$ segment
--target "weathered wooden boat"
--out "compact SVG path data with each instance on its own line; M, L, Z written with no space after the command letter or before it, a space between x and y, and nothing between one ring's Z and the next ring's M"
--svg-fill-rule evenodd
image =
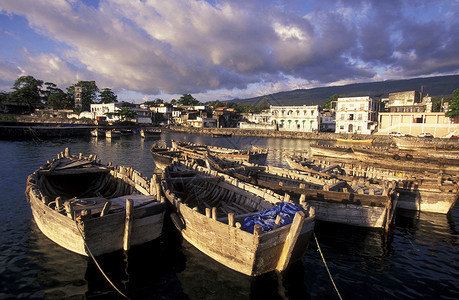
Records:
M341 180L351 181L355 177L365 178L373 182L393 181L396 191L400 194L397 203L397 208L401 208L426 212L444 213L448 213L454 205L459 195L458 177L439 174L420 173L408 171L399 171L390 169L380 168L358 162L352 163L312 160L299 155L285 156L290 168L314 174L325 176L335 177Z
M97 128L91 131L91 136L96 137L101 137L105 136L105 131L102 130Z
M162 132L161 129L153 128L147 128L145 129L141 129L140 132L141 137L145 138L160 137Z
M121 136L121 131L117 130L109 130L105 131L105 134L106 138L117 138Z
M418 172L431 172L435 173L442 172L446 174L454 175L459 173L459 160L445 157L437 157L435 153L422 152L405 151L387 147L382 148L376 147L342 147L326 145L310 144L310 153L315 156L329 157L339 161L357 160L380 167L406 171L406 170Z
M64 153L60 153L57 158L45 164L28 177L27 182L26 195L30 204L34 219L39 228L45 236L62 247L78 254L89 256L96 256L122 249L127 250L134 245L139 245L153 240L161 235L165 210L165 202L158 201L160 187L155 180L150 181L142 177L139 172L127 167L117 167L101 164L95 156L84 157L71 155L70 151L67 147Z
M171 214L172 219L184 238L198 249L216 261L234 270L250 276L257 276L274 270L281 271L285 270L290 262L301 259L308 247L315 223L314 209L303 210L296 207L296 213L287 215L283 209L287 207L295 207L290 203L282 202L282 197L269 190L262 189L239 181L226 175L188 163L175 162L165 169L162 180L162 188L168 200L172 205L175 212ZM271 213L271 226L267 228L259 224L253 225L255 219L263 220L267 213ZM282 223L290 218L293 222ZM274 212L282 208L281 213Z
M412 137L392 137L396 147L402 150L411 150L415 151L417 150L421 150L425 151L427 149L432 152L442 152L446 153L451 152L457 156L458 158L459 154L459 141L452 139L440 139L442 140L435 139L431 139Z
M197 154L201 157L208 153L229 159L239 161L247 161L251 163L262 164L266 162L267 155L268 153L267 149L255 148L252 150L241 150L198 144L192 144L194 143L176 141L172 140L172 146L174 149L182 151L187 154L191 156Z
M348 139L336 138L337 142L347 143L356 144L361 144L370 145L372 144L374 139Z
M257 166L248 164L242 165L235 162L227 162L209 155L207 157L209 164L212 168L218 169L242 181L251 183L274 191L278 193L295 196L297 201L303 206L309 205L315 207L317 220L332 222L364 227L381 228L387 230L393 218L398 197L393 187L393 183L388 183L387 186L383 185L372 184L367 180L355 178L349 181L336 179L329 176L324 176L269 166Z
M153 144L150 150L151 153L153 157L156 167L160 169L164 169L175 160L181 158L182 152L183 151L178 151L172 150L166 146L162 146L154 144Z

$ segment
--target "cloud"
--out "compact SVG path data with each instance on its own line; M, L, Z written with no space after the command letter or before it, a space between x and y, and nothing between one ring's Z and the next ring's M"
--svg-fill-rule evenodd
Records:
M171 0L165 1L147 0L143 1L101 0L95 7L80 1L48 0L24 0L0 1L3 13L25 16L34 31L62 45L48 53L36 53L27 48L20 51L23 60L17 62L23 71L45 81L51 81L64 87L74 83L78 72L80 80L95 80L99 87L109 87L117 91L133 91L141 95L176 95L191 93L210 100L214 97L236 98L242 95L253 96L260 92L274 92L282 89L301 88L337 83L387 79L391 76L415 76L446 73L457 73L459 69L459 25L455 18L458 7L446 1L420 1L420 9L412 11L411 2L394 0L349 1L329 0L312 1L308 7L309 11L298 12L292 8L301 7L300 3L253 1L217 1ZM0 64L1 72L9 74L2 78L6 84L19 69L12 62ZM426 11L436 15L431 17Z

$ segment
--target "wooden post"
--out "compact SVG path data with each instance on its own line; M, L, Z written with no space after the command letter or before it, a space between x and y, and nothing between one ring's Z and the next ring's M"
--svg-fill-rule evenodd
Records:
M306 196L305 194L301 194L300 197L299 201L300 205L305 205L306 200Z
M91 209L86 209L82 210L80 214L80 218L81 220L85 220L91 218L91 213L92 215Z
M211 210L212 214L212 219L217 220L217 209L216 207L212 207L212 212Z
M228 213L228 225L232 227L234 226L234 213Z
M205 211L206 216L210 218L211 216L211 209L207 207L206 206Z
M46 205L48 205L50 201L49 202L49 197L47 196L43 196L42 198L42 202Z
M258 224L257 224L255 225L254 226L254 235L259 236L262 230L262 226Z
M102 210L100 215L101 217L107 214L108 214L109 211L111 207L111 201L107 201L104 206Z
M273 230L278 228L282 219L281 215L277 215L276 218L275 223L273 227Z
M74 217L74 211L72 206L70 202L68 201L67 200L64 204L64 207L66 211L67 217L71 218L73 221Z
M235 225L236 228L239 229L241 228L241 224L238 222L236 222Z
M55 210L58 211L60 210L63 204L62 201L62 197L57 197L55 200Z
M295 215L294 219L291 225L290 230L286 238L284 246L277 265L276 270L280 272L286 269L290 260L293 250L305 220L305 215L303 211L298 211Z
M69 147L68 147L66 148L65 149L65 155L64 153L65 157L71 157L71 151Z
M290 195L286 193L285 192L284 198L284 202L290 202Z
M124 251L125 251L129 250L130 246L130 239L132 227L133 200L129 199L126 199L126 211L125 226L123 242L123 247Z

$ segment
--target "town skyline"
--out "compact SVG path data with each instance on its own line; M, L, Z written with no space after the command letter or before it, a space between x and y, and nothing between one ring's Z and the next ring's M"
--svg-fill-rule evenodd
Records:
M411 1L355 1L344 3L340 1L169 1L165 3L158 1L133 2L113 1L55 1L37 0L32 3L23 0L9 1L0 0L0 36L2 40L0 62L0 90L9 91L18 75L30 75L41 80L52 81L62 89L80 80L95 80L100 87L108 87L118 95L120 100L133 100L137 103L158 98L168 101L183 94L191 94L200 101L226 100L255 97L290 90L409 78L459 74L459 21L454 18L459 10L458 1L422 1L413 8Z

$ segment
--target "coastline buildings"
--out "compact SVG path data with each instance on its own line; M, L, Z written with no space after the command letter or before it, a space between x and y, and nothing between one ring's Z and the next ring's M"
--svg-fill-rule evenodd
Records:
M301 106L270 106L271 120L271 124L276 125L279 131L294 131L311 132L315 132L319 130L320 116L319 105L305 105Z
M336 106L336 126L335 133L348 133L367 134L371 134L377 127L379 107L379 101L367 96L365 97L354 97L338 98Z
M432 104L431 97L422 95L422 93L414 91L405 92L390 93L389 98L383 100L386 104L387 112L382 112L379 114L378 131L381 134L387 134L394 132L415 136L422 133L429 133L436 137L447 137L459 131L459 124L455 123L453 118L446 117L444 112L432 112Z

